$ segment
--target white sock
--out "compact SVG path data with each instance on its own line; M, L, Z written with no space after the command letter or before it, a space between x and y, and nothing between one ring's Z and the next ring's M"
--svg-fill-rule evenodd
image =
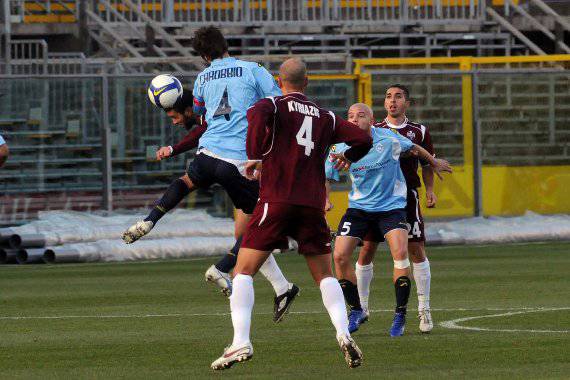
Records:
M284 294L289 288L289 283L281 271L273 255L271 253L268 258L260 268L260 271L266 278L271 284L277 296Z
M321 289L323 303L328 312L332 322L336 330L337 337L343 334L350 336L348 329L348 320L344 298L342 290L337 280L332 277L328 277L321 280L320 285L320 291Z
M254 304L254 297L253 278L248 275L239 274L234 277L232 294L230 298L231 315L234 332L234 336L232 346L241 346L250 342L250 335L251 317Z
M355 271L357 280L357 284L360 301L363 310L368 311L369 309L369 301L370 285L373 278L373 263L366 265L361 265L356 263L355 267Z
M418 263L413 263L413 273L416 284L417 293L418 299L418 310L426 309L430 309L430 290L431 276L429 260L426 258L424 262Z

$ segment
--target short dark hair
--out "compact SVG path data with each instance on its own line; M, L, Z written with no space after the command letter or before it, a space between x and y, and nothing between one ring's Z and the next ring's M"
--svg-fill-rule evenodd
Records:
M193 94L191 90L188 90L183 88L183 92L182 95L175 103L172 108L164 108L165 112L169 112L167 111L173 110L179 113L183 114L188 107L192 107L193 105Z
M387 91L391 88L397 88L403 91L404 92L404 96L406 100L410 100L410 92L408 88L404 85L396 83L397 84L393 84L387 87L386 90Z
M213 26L206 26L198 29L195 33L192 42L193 48L201 57L213 60L218 58L222 58L224 54L228 51L228 43L219 29Z

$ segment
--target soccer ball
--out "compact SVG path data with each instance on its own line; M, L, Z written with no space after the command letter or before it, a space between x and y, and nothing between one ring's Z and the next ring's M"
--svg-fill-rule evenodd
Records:
M182 96L183 90L180 81L175 77L169 74L162 74L153 78L148 88L148 96L152 104L158 107L165 109L172 108L177 100Z

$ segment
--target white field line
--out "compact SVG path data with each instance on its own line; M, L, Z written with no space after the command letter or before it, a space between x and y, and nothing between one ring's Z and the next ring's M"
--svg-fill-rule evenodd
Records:
M445 328L454 329L476 331L505 332L519 332L542 333L570 333L570 330L554 330L532 329L501 329L465 326L460 326L459 323L469 321L490 318L497 318L516 315L541 312L545 312L566 310L570 310L570 307L559 307L557 308L540 308L517 311L513 311L504 313L478 316L467 317L450 320L438 323L440 326Z
M216 313L177 313L155 314L139 314L97 315L72 315L38 316L0 316L0 320L53 320L76 319L127 319L131 318L135 319L150 318L170 318L191 317L214 316L229 316L230 312L220 312ZM568 310L570 307L553 309L549 308L523 307L517 308L442 308L430 309L435 312L451 312L486 311L506 311L513 310L517 314L532 312L559 310ZM319 310L315 311L291 311L290 314L297 314L301 315L308 314L324 314L325 310ZM444 326L443 323L481 318L483 317L468 317L470 318L450 321L442 322L443 327L452 328L464 328L460 326L454 327ZM372 313L391 313L394 309L377 309L369 311ZM254 315L271 315L274 313L268 312L259 312ZM408 309L411 312L418 310ZM509 313L504 315L510 315Z

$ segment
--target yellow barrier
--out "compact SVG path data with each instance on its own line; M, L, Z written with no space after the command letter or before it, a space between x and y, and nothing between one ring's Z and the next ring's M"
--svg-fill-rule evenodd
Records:
M570 186L570 166L540 166L530 167L484 166L482 170L483 192L483 205L484 215L507 216L520 215L527 211L545 214L570 213L570 198L567 193ZM470 196L470 190L467 185L469 175L460 167L456 167L453 175L445 177L444 183L436 179L435 189L438 200L437 208L427 209L425 205L425 193L423 188L419 189L420 202L422 207L422 213L427 217L460 217L472 215L473 200ZM327 218L330 226L335 230L348 205L347 191L333 191L330 198L335 207L328 213Z

